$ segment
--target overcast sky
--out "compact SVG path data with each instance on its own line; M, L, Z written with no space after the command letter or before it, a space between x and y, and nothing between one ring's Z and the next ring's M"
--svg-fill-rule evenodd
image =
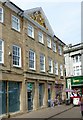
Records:
M46 16L47 17L50 24L56 36L61 39L64 43L68 44L73 43L71 44L76 44L81 42L81 1L79 0L64 0L66 1L60 0L10 0L13 2L19 7L24 10L25 10L37 7L42 7L43 10Z

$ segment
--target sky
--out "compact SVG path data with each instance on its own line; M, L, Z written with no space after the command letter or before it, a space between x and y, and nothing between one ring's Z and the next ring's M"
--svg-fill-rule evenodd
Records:
M79 0L10 0L19 7L24 10L31 9L37 7L42 7L43 10L53 30L56 36L62 41L66 44L68 45L69 44L73 44L71 45L77 44L81 42L81 1Z

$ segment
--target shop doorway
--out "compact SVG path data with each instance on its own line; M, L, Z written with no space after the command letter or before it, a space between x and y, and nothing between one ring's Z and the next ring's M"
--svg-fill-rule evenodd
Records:
M28 109L29 111L33 110L33 104L34 92L34 84L32 83L27 83L27 87L28 85L27 90L27 97Z
M44 93L44 84L43 83L39 83L39 107L43 106Z
M48 84L48 107L51 107L51 99L52 89L52 85L50 84Z

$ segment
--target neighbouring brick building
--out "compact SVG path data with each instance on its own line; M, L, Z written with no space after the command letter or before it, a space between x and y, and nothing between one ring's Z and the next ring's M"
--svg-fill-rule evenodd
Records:
M53 31L41 7L29 10L24 11L10 1L6 0L0 0L0 106L2 106L0 109L0 114L2 115L6 114L6 113L11 115L15 113L24 112L34 110L48 106L48 100L54 100L58 95L61 100L64 100L65 95L63 91L65 87L64 68L64 61L63 48L65 44L58 38L55 36Z

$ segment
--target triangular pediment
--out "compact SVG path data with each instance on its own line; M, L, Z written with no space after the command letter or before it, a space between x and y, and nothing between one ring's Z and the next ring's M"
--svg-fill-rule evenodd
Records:
M54 35L54 33L52 29L46 16L45 15L45 14L41 7L37 7L37 8L30 9L25 11L26 14L30 16L29 17L39 24L43 27L49 32Z

